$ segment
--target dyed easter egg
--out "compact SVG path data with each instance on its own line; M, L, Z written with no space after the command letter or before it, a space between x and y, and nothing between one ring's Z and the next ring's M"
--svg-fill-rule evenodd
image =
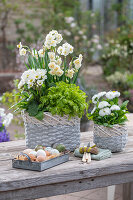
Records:
M40 156L37 157L37 161L40 162L42 162L46 160L46 157L40 155Z

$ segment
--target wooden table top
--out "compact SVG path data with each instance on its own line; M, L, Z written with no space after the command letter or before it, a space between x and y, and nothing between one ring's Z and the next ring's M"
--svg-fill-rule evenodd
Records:
M13 141L0 144L0 200L6 200L36 199L38 198L52 196L60 194L64 194L101 187L117 184L131 182L133 181L133 136L129 136L128 143L124 151L120 153L114 153L111 158L105 159L107 160L95 161L94 160L89 164L83 164L80 158L75 158L74 156L70 156L70 161L57 166L42 172L38 172L26 170L12 168L12 163L11 159L19 152L25 149L25 141L23 140ZM89 142L92 138L92 132L81 133L81 142L84 143Z

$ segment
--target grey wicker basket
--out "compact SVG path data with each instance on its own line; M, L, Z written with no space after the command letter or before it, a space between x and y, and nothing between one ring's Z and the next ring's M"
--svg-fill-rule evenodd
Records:
M57 115L52 116L52 114L48 112L45 112L44 115L44 119L41 121L40 121L33 117L30 117L27 112L23 111L22 114L25 126L25 132L26 146L29 148L35 148L36 145L50 146L58 144L64 144L67 150L73 150L80 145L80 120L77 116L77 118L71 118L69 121L68 116L65 116L61 117Z
M94 124L94 135L93 140L96 145L100 148L107 149L111 150L111 152L119 152L123 150L127 142L128 135L127 126L125 125L114 125L112 128L103 126L101 125Z

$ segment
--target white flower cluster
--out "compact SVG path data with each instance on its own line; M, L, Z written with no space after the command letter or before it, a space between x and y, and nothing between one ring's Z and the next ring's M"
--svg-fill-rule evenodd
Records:
M94 35L93 37L89 42L89 46L91 46L90 51L93 52L98 49L98 50L102 50L103 48L101 44L100 43L100 39L98 35Z
M50 49L52 47L56 47L57 45L58 44L63 40L62 35L57 32L56 30L52 30L52 32L51 30L47 36L46 35L46 40L44 44L47 49Z
M18 87L19 89L23 87L25 83L26 84L28 85L28 88L30 88L34 86L34 85L38 86L42 86L42 85L44 81L45 80L47 79L46 70L44 69L36 69L38 70L32 69L30 69L26 71L22 74L20 84L19 82Z
M113 100L115 98L120 96L120 93L117 91L111 91L107 92L101 92L97 94L92 97L92 101L95 105L91 113L92 114L94 113L97 108L101 110L99 110L99 115L102 116L111 115L111 111L120 110L120 107L117 105L112 105L112 106L107 102L109 101L104 100L100 102L99 101L101 97L105 96L105 98L107 98L109 100Z
M64 43L61 47L60 45L57 50L58 54L65 56L69 55L69 54L73 53L73 48L74 50L73 46L68 43Z
M0 109L0 117L2 118L2 122L6 128L7 127L10 125L10 124L13 118L13 114L11 113L10 113L6 115L5 113L5 109L1 108Z
M50 61L50 63L48 65L51 71L50 70L49 74L59 76L59 77L63 75L62 74L65 72L61 69L60 65L62 64L62 59L58 56L56 56L54 52L49 52L48 54Z

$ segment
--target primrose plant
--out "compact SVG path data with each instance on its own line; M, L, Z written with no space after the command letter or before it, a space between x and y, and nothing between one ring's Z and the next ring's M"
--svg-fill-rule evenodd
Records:
M110 91L108 92L101 92L93 96L91 101L94 105L94 107L92 111L88 114L88 118L94 121L95 124L97 124L111 127L116 124L118 124L123 125L127 120L126 113L128 113L127 108L128 101L123 102L121 105L119 105L118 100L120 93L117 91Z

